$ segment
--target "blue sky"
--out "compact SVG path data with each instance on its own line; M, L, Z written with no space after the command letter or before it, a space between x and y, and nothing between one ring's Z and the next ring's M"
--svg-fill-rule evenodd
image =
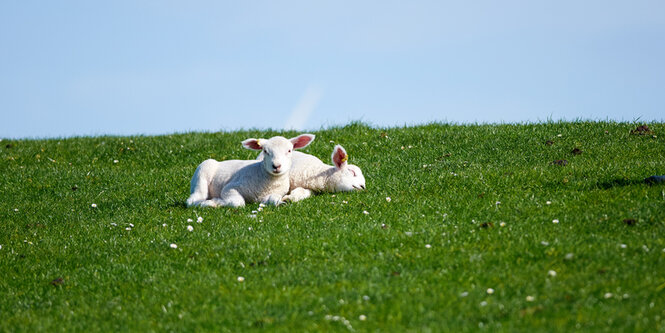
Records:
M665 1L656 1L334 1L50 1L0 1L0 138L33 138L112 134L120 135L272 128L318 129L359 120L378 126L397 126L430 122L529 122L564 119L645 121L665 119Z

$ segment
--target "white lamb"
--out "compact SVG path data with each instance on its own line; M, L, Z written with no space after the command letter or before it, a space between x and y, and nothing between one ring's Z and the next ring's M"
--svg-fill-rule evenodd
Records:
M287 201L296 202L307 198L311 196L315 193L326 192L339 192L359 190L365 190L365 179L359 167L347 163L348 159L348 155L345 150L341 145L336 145L331 156L333 166L325 164L319 159L312 155L299 152L294 152L292 160L292 167L289 175L290 181L290 193L282 198L283 201ZM264 153L261 153L257 158L258 161L264 158Z
M268 139L248 139L242 142L244 148L260 151L265 157L262 161L250 160L229 160L220 162L213 159L206 160L198 166L191 181L190 194L186 205L208 207L224 206L237 207L244 206L246 202L259 202L274 205L279 205L283 196L289 192L289 175L292 163L293 149L304 148L314 140L315 136L311 134L304 134L297 137L289 139L279 136Z

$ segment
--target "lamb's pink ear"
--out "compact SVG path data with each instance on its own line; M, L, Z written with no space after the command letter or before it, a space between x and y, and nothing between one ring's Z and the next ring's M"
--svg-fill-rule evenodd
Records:
M341 145L336 145L331 156L333 164L339 169L343 168L347 165L348 155L345 150Z
M242 144L244 148L252 150L262 150L262 146L261 144L264 139L257 139L252 138L242 141Z
M306 147L308 145L315 139L315 135L311 134L303 134L289 140L293 143L294 149L298 149Z

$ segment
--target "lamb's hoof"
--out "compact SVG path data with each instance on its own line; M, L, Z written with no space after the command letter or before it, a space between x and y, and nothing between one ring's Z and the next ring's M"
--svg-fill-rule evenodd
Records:
M218 206L218 203L213 200L206 200L204 201L199 203L198 206L203 207L213 207L213 208Z
M267 197L262 203L266 205L278 206L284 203L283 198L282 196L276 195L271 195Z

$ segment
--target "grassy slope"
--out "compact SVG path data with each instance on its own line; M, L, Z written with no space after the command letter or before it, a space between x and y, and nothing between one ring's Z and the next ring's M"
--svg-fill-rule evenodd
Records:
M187 134L158 137L108 137L0 142L0 330L80 330L91 327L104 331L132 329L178 330L191 328L237 331L258 328L281 330L435 330L474 331L480 327L512 330L597 329L665 330L665 185L642 185L643 177L665 173L665 125L649 124L658 137L629 135L635 124L578 122L525 125L452 126L435 124L408 128L377 129L358 124L316 132L317 140L305 150L327 161L334 142L344 144L352 163L364 169L368 192L318 196L296 204L268 208L251 217L256 204L240 209L191 209L184 206L194 168L205 159L253 158L238 142L248 137L290 136L296 133L244 131L231 133ZM565 167L550 164L557 159L569 160ZM622 222L629 217L638 221L633 226ZM578 156L570 152L577 146L584 152Z

